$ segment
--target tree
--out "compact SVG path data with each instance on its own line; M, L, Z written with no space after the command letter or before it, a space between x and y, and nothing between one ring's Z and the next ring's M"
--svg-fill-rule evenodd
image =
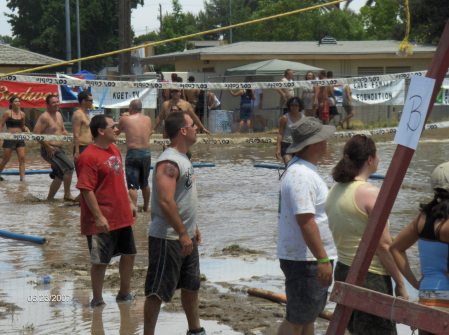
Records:
M65 59L66 55L65 42L65 2L60 0L8 0L7 7L15 13L7 14L14 38L13 45L60 59ZM118 1L102 0L79 0L80 16L80 27L82 56L88 56L118 49ZM112 59L101 58L97 60L83 63L83 67L90 70L95 70L112 63ZM72 0L70 4L72 41L76 41L75 10L75 2ZM132 5L133 9L139 4L143 4L143 0L133 0Z
M269 41L293 41L297 40L308 41L318 40L325 34L331 35L337 39L346 40L350 40L363 39L364 35L363 27L362 23L357 14L349 10L341 10L336 6L329 8L322 8L319 10L313 10L257 24L243 29L242 35L252 40ZM259 18L295 10L308 7L316 4L316 1L300 1L301 6L298 6L299 2L284 0L273 1L271 0L259 0L259 9L252 16L252 18Z
M449 18L449 6L448 1L430 0L410 0L409 5L410 5L411 23L411 38L421 43L437 44L444 29L445 25Z
M364 6L360 9L360 13L367 35L367 39L378 40L394 39L399 40L404 36L404 25L398 19L401 12L401 8L397 0L377 0L373 6Z

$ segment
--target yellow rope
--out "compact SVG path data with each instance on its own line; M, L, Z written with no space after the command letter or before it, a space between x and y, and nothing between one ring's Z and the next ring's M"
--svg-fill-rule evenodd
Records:
M409 0L405 0L406 21L406 30L404 38L400 44L398 54L401 55L405 56L413 54L413 48L411 44L409 43L410 23L410 13Z
M195 37L241 27L274 19L288 16L316 9L333 5L346 1L348 0L338 0L330 2L288 12L274 15L258 19L248 21L227 26L187 35L154 42L147 43L132 47L95 55L80 58L47 65L13 72L2 75L5 76L38 71L51 68L69 65L77 62L91 60L118 54L131 51L149 46L156 46L168 43L175 42Z

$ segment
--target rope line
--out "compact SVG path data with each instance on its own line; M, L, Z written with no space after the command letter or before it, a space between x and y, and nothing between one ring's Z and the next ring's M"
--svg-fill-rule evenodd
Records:
M275 144L277 136L262 136L240 137L228 137L224 134L220 136L210 136L199 134L197 140L197 144L216 145L250 144ZM73 135L50 135L27 133L0 133L0 140L21 140L27 142L55 141L64 142L73 142ZM370 136L387 135L395 135L397 131L397 127L387 127L383 128L365 130L343 131L337 132L332 136L335 138L349 138L359 134ZM426 125L424 130L429 130L449 128L449 121L443 121L445 122L431 123ZM149 143L154 144L165 145L169 144L169 140L160 137L150 139ZM127 142L122 137L117 139L117 143L123 144Z
M131 47L117 50L100 54L88 56L67 61L60 62L23 70L15 71L5 74L6 76L11 75L39 71L46 69L68 65L72 65L78 62L92 60L122 53L128 52L150 46L156 46L188 39L199 36L228 30L253 24L263 22L296 14L321 8L338 4L342 2L346 2L348 0L337 0L326 3L312 6L266 17L243 22L200 32L181 36L160 41L145 43L138 46Z
M308 88L311 86L327 86L353 84L371 84L376 85L381 82L395 81L402 79L410 79L414 76L425 76L426 71L414 71L410 72L347 78L336 78L321 80L305 80L286 82L234 82L216 83L212 82L204 83L188 83L158 82L154 80L140 81L120 81L98 80L88 80L60 74L59 77L46 77L18 75L8 75L4 77L0 77L3 81L39 84L60 85L83 86L113 88L124 88L145 89L149 88L158 89L186 89L219 90L252 89L268 89L291 88Z

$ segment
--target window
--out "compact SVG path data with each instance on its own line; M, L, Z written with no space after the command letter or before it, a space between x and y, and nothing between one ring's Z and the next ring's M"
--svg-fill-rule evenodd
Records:
M366 76L379 75L384 74L384 68L382 67L358 67L358 76Z
M411 72L411 67L409 66L392 66L390 67L386 67L385 72L387 74L403 73L407 72Z

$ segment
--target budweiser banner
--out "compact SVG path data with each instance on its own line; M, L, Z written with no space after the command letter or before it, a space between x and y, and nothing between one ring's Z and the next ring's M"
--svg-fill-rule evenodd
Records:
M18 96L21 100L21 108L46 108L45 98L50 94L58 94L58 89L57 85L45 84L28 83L5 81L0 81L0 108L9 108L9 99L14 95Z

